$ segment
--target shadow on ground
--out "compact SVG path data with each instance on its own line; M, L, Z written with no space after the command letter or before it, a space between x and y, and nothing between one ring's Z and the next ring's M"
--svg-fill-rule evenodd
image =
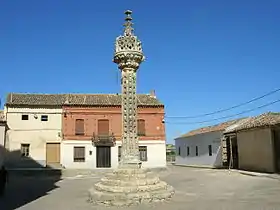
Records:
M8 181L5 193L0 199L0 209L7 210L13 210L22 207L27 204L32 202L46 195L51 191L57 188L56 184L61 178L61 170L48 167L44 167L31 158L26 157L22 158L20 151L16 151L10 152L4 148L0 146L0 153L3 158L3 153L6 160L4 162L6 167L8 170ZM11 165L11 160L14 160L18 158L21 168L17 170L12 163Z

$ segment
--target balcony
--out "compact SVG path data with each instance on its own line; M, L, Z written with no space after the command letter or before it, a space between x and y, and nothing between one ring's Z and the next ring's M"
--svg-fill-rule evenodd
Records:
M115 146L116 142L116 138L114 134L113 133L109 134L97 134L93 133L92 140L93 145L96 146Z

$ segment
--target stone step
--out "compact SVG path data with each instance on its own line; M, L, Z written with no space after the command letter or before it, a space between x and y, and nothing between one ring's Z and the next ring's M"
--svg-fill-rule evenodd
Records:
M147 172L149 173L137 173L133 174L119 173L108 173L104 176L107 177L108 179L125 180L129 180L142 179L146 179L151 178L155 176L152 172Z
M130 169L120 168L118 169L113 171L114 174L121 174L119 175L124 174L132 174L130 175L135 174L144 174L151 171L149 170L151 169L144 168L132 169L128 168Z
M156 184L161 181L160 180L158 177L154 177L141 179L123 180L117 179L110 179L106 177L105 177L101 179L101 183L104 185L109 186L137 186L152 185Z
M160 181L155 184L138 186L134 184L135 185L119 186L110 186L106 185L101 182L95 184L95 189L99 191L103 191L115 193L128 193L147 192L160 190L164 190L166 189L168 185L164 182L162 181Z
M89 192L89 201L96 204L101 204L113 206L125 206L136 205L142 203L147 203L166 200L172 197L174 193L174 189L171 186L167 185L165 189L154 191L139 192L133 193L122 193L124 192L115 193L103 191L99 191L94 188L90 189Z

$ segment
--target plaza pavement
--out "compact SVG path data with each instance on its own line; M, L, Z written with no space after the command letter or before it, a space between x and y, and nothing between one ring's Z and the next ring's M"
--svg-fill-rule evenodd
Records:
M142 205L134 207L123 208L123 209L140 210L146 209L163 210L197 210L217 210L221 209L232 210L271 210L280 210L280 180L277 175L273 178L265 176L252 175L250 176L242 174L236 171L192 168L175 166L169 166L167 170L159 173L162 179L166 181L174 187L176 191L175 196L169 201L162 203L156 203L146 206ZM110 209L114 210L119 208L113 207L93 206L87 202L87 191L94 183L98 181L103 174L103 171L93 172L88 172L76 170L68 170L62 174L42 175L18 175L12 174L9 180L9 185L5 196L0 199L0 210L12 210L16 209L25 210L97 210Z

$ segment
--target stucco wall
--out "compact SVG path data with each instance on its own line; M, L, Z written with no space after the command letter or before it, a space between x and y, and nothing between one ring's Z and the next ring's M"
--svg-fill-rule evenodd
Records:
M5 136L5 126L0 124L0 146L4 146Z
M219 167L222 165L221 152L221 137L222 133L220 131L216 132L212 132L203 134L199 134L197 135L175 140L176 154L176 162L174 162L178 165L193 165L202 166L215 167ZM212 156L209 156L209 154L208 145L212 145ZM190 153L188 157L187 155L187 147L191 148L190 149ZM198 156L196 156L196 146L198 146ZM180 153L182 154L178 155L179 146L180 148Z
M10 108L6 108L7 114L7 122L9 129L7 133L7 147L10 151L8 164L12 166L34 166L39 165L46 166L46 142L61 142L62 109L46 109L24 108L12 108L8 107ZM21 158L20 153L21 144L26 144L30 144L30 158ZM41 115L48 115L48 121L41 121ZM22 120L23 113L29 115L29 120Z
M258 129L237 133L238 152L239 164L240 169L257 171L270 172L274 172L274 155L272 138L271 131L268 127L264 129Z
M5 150L4 146L6 145L4 145L5 137L5 126L4 126L0 124L0 167L1 167L4 161L5 155Z
M61 145L61 163L65 168L86 169L96 169L96 148L92 145L91 141L71 140L64 140ZM153 141L140 141L138 146L147 146L147 151L148 161L142 163L143 167L150 168L162 167L166 167L166 157L165 152L166 150L164 141L157 141L151 140ZM86 151L85 152L85 162L74 162L73 159L74 146L84 146ZM118 146L121 146L120 142L117 142L116 146L111 147L111 168L118 168ZM90 151L93 153L90 155Z

